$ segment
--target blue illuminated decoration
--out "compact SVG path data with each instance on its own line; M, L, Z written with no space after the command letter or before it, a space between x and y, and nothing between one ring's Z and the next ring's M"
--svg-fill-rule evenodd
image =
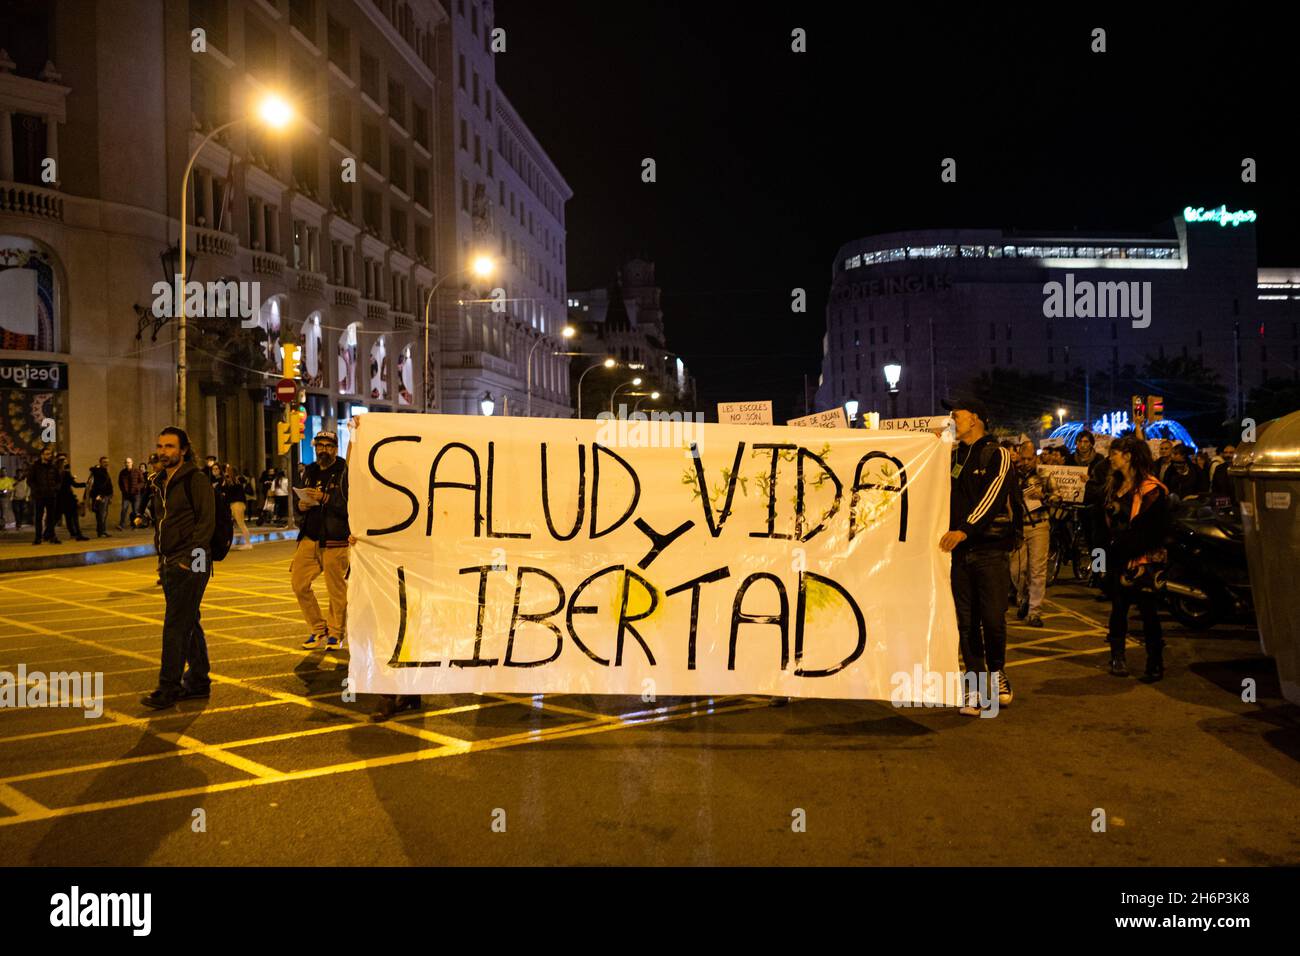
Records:
M1194 452L1198 447L1185 427L1175 420L1164 419L1146 425L1144 429L1145 436L1149 439L1168 439L1175 442L1181 442ZM1118 436L1133 430L1128 411L1117 411L1105 414L1095 421L1089 430L1096 435ZM1058 427L1051 432L1049 437L1055 439L1063 439L1067 447L1073 452L1077 441L1078 434L1086 428L1082 422L1072 422Z

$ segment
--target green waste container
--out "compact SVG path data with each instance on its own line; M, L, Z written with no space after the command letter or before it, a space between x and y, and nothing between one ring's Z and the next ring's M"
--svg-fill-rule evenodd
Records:
M1284 698L1300 706L1300 410L1260 426L1255 442L1240 444L1230 470L1241 512L1251 584L1262 649L1276 661Z

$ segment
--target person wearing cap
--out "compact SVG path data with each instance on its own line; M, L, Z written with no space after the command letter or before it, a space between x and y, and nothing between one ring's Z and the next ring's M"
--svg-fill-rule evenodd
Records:
M942 402L953 413L956 435L951 473L950 530L941 538L940 549L952 554L951 578L964 669L976 679L989 672L989 694L995 679L1000 706L1010 704L1014 695L1005 673L1007 607L1010 576L1010 554L1016 545L1016 511L1010 498L1016 485L1011 454L987 433L989 418L983 402L972 399ZM980 713L979 691L968 685L961 713L976 716Z
M334 431L320 431L312 438L316 460L306 467L302 488L295 488L295 506L300 516L300 533L291 566L292 588L311 632L301 646L312 650L323 642L327 651L341 648L343 641L347 593L346 579L349 567L349 530L347 507L348 487L346 461L337 455L338 439ZM323 615L312 589L313 582L321 574L325 575L329 604L328 618Z

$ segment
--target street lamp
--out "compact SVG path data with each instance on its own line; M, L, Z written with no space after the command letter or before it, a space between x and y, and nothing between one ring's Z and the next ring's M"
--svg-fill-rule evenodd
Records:
M660 397L660 392L656 391L649 392L649 394L637 399L633 411L636 412L639 408L640 404L648 398L650 401L657 401Z
M630 386L634 387L642 385L642 378L638 376L627 382L621 384L612 391L610 399L610 414L614 415L614 400L618 392L622 389Z
M496 266L495 259L486 255L477 255L468 266L443 276L435 283L426 296L424 311L424 364L421 375L423 395L422 411L427 414L429 401L429 334L430 310L433 297L441 285L449 279L471 272L480 279L487 279L494 273ZM490 410L483 414L492 414Z
M484 416L491 416L494 410L495 404L490 392L485 392L479 403L481 411Z
M582 383L588 373L597 368L614 368L618 363L611 357L607 357L603 361L595 363L588 368L580 375L577 386L577 418L582 419L582 395L581 393Z
M207 134L190 156L183 173L180 196L181 202L181 213L179 263L178 277L184 277L179 291L178 334L177 406L178 426L186 428L187 406L187 364L186 360L187 342L187 329L185 307L185 283L188 279L187 258L187 237L188 225L187 210L188 182L194 163L208 142L218 134L252 117L243 116L215 128ZM273 129L281 129L293 119L293 109L286 100L270 93L262 99L255 114L264 124Z
M889 388L891 413L891 418L897 418L897 401L898 387L902 369L901 365L895 362L891 362L883 367L884 375Z
M1061 425L1063 425L1064 418L1067 413L1067 409L1063 407L1059 407L1057 410L1057 414Z
M535 350L545 339L545 334L541 334L529 351L527 359L527 391L526 414L531 417L532 368L532 357ZM576 328L566 324L560 332L565 340L571 339L576 333Z
M844 404L844 408L848 418L849 426L852 427L857 415L860 405L859 401L855 398L849 398Z

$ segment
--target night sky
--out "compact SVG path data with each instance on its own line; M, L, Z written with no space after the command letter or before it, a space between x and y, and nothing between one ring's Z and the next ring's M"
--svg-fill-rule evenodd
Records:
M499 83L575 191L567 209L568 283L572 291L608 285L621 259L637 253L655 261L664 302L669 348L682 354L698 379L701 402L772 398L780 418L792 409L805 373L816 383L832 262L839 244L872 233L926 227L1147 231L1191 204L1257 209L1260 265L1300 265L1300 192L1295 141L1300 135L1295 12L1248 24L1201 15L1158 24L1094 13L938 17L930 5L916 5L915 18L875 3L847 13L839 3L780 6L715 2L588 2L497 0L495 24L507 30L508 49L496 59ZM808 291L808 313L792 314L789 297L796 286ZM1241 183L1241 160L1258 160L1258 183ZM807 29L808 53L791 53L791 30ZM1106 28L1107 53L1090 53L1092 28ZM942 158L957 159L957 183L940 182ZM656 159L658 182L641 182L641 160Z

